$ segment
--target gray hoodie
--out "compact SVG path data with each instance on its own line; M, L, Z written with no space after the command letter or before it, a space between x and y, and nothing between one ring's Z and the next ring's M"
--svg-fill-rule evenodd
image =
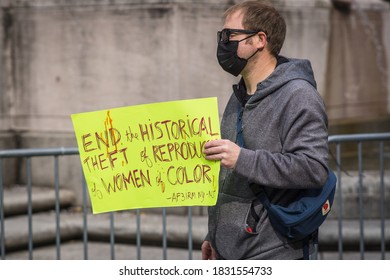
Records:
M229 259L292 259L303 258L302 241L292 242L275 232L268 219L267 212L255 196L256 188L263 188L272 203L286 206L294 200L302 189L321 187L326 180L328 172L328 143L327 118L323 101L317 90L310 62L305 60L281 58L285 62L278 65L270 76L257 86L255 94L242 106L237 96L246 91L243 81L233 87L234 91L225 109L221 124L221 138L236 141L237 131L237 117L242 109L242 132L244 143L234 170L221 168L218 200L216 206L209 207L209 230L208 237L220 258ZM254 222L250 210L251 206L260 217L260 222ZM248 185L255 185L254 191Z

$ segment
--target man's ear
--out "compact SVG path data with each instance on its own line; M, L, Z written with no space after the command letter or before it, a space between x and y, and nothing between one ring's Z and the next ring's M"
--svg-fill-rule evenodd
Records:
M264 49L267 44L267 35L262 31L261 30L258 34L258 39L257 44L258 44L257 48L260 49Z

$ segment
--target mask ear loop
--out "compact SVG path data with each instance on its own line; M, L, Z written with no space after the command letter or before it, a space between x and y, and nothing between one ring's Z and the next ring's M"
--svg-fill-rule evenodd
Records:
M260 51L260 48L258 48L250 57L245 60L248 60L248 62L250 58L251 59L256 53Z
M247 61L253 57L256 53L263 50L265 46L261 48L258 48L250 57L246 59ZM250 36L240 40L238 41L240 42L254 36L258 34L259 33L254 33L256 34L250 35Z

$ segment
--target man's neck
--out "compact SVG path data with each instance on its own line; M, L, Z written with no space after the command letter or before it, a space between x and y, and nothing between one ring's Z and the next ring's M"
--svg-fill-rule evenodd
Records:
M250 65L250 68L242 74L243 79L244 79L248 94L253 95L257 89L257 85L267 78L274 70L277 64L277 60L274 56L268 55L262 55L264 56L259 58L255 61L253 61L253 65Z

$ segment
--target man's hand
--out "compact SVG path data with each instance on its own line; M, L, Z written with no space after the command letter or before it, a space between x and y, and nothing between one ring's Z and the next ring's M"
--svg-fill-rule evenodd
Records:
M216 258L216 253L214 249L212 247L209 241L204 241L201 247L202 255L202 260L215 260Z
M222 166L228 168L232 169L235 167L241 148L237 145L229 140L222 139L220 140L213 140L206 143L204 147L204 152L207 160L220 160Z

